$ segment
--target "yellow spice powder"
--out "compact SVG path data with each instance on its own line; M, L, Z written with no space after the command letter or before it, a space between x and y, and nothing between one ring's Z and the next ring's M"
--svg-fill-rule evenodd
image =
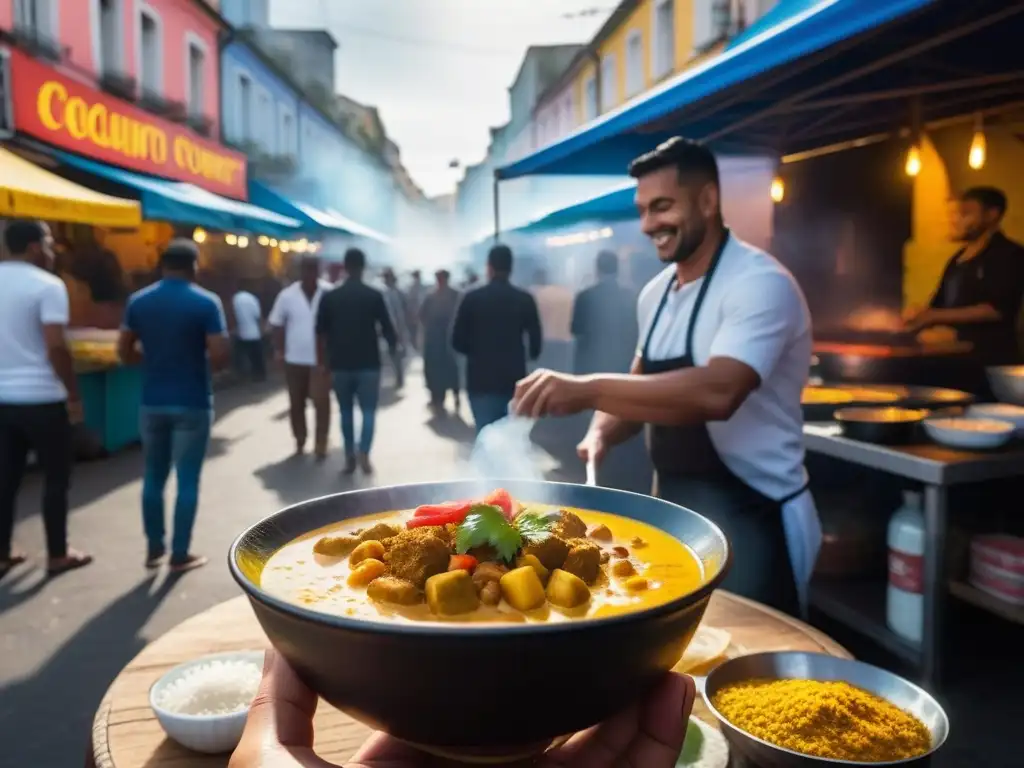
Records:
M928 728L915 717L877 696L844 682L829 682L809 680L752 680L727 686L713 696L713 704L730 723L752 735L781 747L812 756L862 762L881 762L901 760L921 755L931 748L931 737Z

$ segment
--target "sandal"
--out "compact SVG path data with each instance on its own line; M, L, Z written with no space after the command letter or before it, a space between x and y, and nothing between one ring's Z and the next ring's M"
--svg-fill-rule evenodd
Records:
M160 551L148 554L144 564L146 568L151 570L159 567L166 555L166 552Z
M73 550L69 550L64 558L51 559L48 564L47 571L48 576L52 577L74 570L84 567L92 563L93 559L91 555Z
M15 553L0 561L0 579L7 575L11 570L27 561L27 557L23 554L19 553Z
M182 558L172 558L169 565L169 571L172 573L181 573L200 568L207 564L208 560L205 556L190 554Z

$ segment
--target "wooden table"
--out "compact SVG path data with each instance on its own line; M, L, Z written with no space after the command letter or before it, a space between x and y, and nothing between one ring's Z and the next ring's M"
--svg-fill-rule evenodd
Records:
M192 617L147 646L115 679L102 701L94 719L91 756L95 768L224 768L229 756L204 756L189 752L166 738L148 704L148 692L153 683L172 666L207 654L268 647L267 640L246 599L243 595ZM818 652L849 658L849 653L825 635L803 623L762 605L719 590L712 598L704 622L731 632L734 646L742 651L799 650ZM321 701L315 718L316 750L324 758L340 765L346 761L369 734L369 729ZM694 713L713 725L715 721L698 700Z

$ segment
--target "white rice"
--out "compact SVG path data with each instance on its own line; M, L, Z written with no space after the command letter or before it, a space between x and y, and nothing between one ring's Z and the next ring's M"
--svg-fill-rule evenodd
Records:
M171 713L196 716L225 715L245 710L257 693L262 674L261 667L252 661L216 659L199 664L187 669L179 676L155 692L154 702L162 709Z

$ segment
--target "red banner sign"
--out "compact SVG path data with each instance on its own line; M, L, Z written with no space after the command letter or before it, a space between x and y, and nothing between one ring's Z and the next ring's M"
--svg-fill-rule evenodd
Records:
M215 193L242 200L247 198L246 159L243 154L229 150L216 142L200 137L187 127L156 117L133 105L80 83L17 50L11 50L14 117L15 129L47 143L115 166L195 184Z

